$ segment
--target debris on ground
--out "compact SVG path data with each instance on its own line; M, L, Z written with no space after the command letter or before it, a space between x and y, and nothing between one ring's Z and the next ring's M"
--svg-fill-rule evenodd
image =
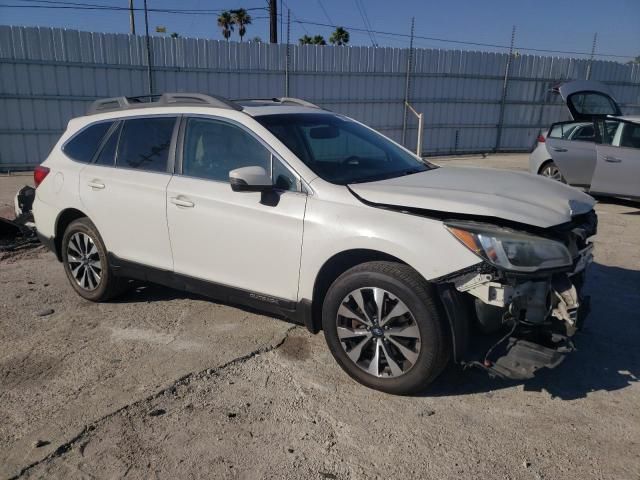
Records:
M32 207L35 196L35 188L28 186L24 186L18 192L14 200L16 218L12 220L0 217L0 252L13 251L33 247L38 245L39 241L36 234L35 224L33 218Z
M48 308L46 308L36 312L36 316L42 317L47 316L48 316L54 313L54 309Z

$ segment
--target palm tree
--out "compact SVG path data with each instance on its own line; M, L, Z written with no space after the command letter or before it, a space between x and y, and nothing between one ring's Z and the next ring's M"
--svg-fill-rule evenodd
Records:
M234 17L232 15L230 11L225 11L220 14L217 20L217 24L222 30L222 35L228 42L230 37L233 30L234 21Z
M240 38L241 43L246 32L246 25L252 24L252 18L243 7L239 9L233 10L231 12L233 21L238 27L238 31Z
M330 37L329 40L330 43L340 46L345 45L349 42L350 37L348 31L342 27L337 27Z
M302 45L326 45L326 42L323 36L319 35L315 35L314 37L310 37L309 35L305 35L299 39L299 43Z
M326 42L323 36L321 35L316 35L312 38L311 42L312 44L319 45L326 45Z

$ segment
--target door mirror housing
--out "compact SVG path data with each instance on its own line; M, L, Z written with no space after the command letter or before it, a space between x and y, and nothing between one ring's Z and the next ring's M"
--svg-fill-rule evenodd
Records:
M240 192L266 192L274 189L271 178L263 167L257 166L251 166L235 169L229 172L229 180L233 191Z

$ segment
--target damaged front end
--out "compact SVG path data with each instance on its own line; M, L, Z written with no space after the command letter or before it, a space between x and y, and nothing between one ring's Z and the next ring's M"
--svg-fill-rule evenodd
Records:
M594 211L574 217L570 223L533 232L500 227L474 222L445 222L446 227L460 242L479 256L483 261L474 267L437 280L443 302L452 327L455 361L466 365L479 367L498 377L522 380L533 377L536 371L542 368L553 368L561 363L566 353L574 350L573 335L580 329L589 310L589 298L583 295L582 290L586 268L593 260L593 245L588 241L597 231L597 218Z

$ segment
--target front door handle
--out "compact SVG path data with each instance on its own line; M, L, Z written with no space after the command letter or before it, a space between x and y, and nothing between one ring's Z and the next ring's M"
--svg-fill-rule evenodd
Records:
M552 147L553 150L557 152L567 152L568 150L566 148L556 147Z
M87 183L87 185L93 189L103 189L105 188L105 184L100 182L97 180L92 180Z
M623 161L620 159L615 157L609 156L605 156L604 159L606 162L613 163L620 163Z
M180 197L171 197L170 199L171 203L181 207L192 208L195 206L194 202L185 199Z

